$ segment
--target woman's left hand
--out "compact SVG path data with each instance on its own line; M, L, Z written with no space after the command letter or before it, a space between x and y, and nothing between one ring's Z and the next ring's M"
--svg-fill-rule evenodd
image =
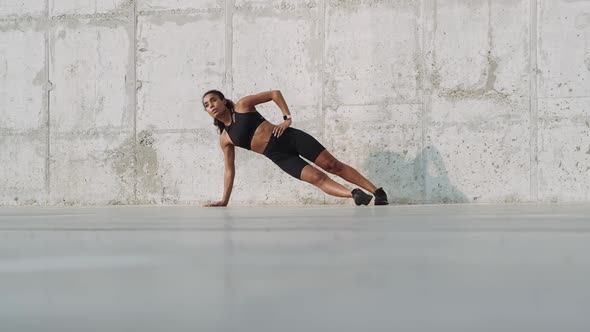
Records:
M280 137L287 128L291 125L292 121L289 119L290 120L286 120L282 123L278 125L273 128L273 135L277 136L275 137Z

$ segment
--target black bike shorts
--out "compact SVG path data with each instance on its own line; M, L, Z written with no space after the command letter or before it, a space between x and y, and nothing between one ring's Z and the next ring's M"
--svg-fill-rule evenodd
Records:
M301 173L304 167L310 165L299 156L301 156L314 163L320 153L325 150L325 147L309 134L297 129L289 127L284 131L282 135L278 138L273 134L268 144L263 153L267 157L280 167L281 169L297 179L301 179Z

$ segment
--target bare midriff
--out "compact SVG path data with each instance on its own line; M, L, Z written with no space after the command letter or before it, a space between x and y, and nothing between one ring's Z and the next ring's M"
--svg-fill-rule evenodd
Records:
M251 143L251 150L258 153L263 154L263 153L271 138L273 129L276 126L267 121L263 121L257 128L253 136Z

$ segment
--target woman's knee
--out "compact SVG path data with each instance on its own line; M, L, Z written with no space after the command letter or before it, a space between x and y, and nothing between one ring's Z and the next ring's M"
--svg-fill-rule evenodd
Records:
M303 180L312 184L316 185L320 185L325 181L327 180L328 176L324 173L316 169L312 170L314 171L305 172L305 170L304 169L304 174L302 174L302 180Z
M344 164L336 159L335 158L331 158L326 162L325 167L324 169L328 172L333 174L337 174L341 173L344 167Z
M338 160L331 154L326 150L320 153L314 162L314 163L327 172L338 175L340 173L341 173L346 165Z

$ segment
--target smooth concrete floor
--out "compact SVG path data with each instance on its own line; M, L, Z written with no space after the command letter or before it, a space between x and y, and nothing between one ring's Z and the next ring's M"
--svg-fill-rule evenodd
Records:
M590 205L527 205L474 205L355 207L351 206L226 208L168 207L32 208L0 208L0 331L253 331L257 332L312 331L590 331Z

